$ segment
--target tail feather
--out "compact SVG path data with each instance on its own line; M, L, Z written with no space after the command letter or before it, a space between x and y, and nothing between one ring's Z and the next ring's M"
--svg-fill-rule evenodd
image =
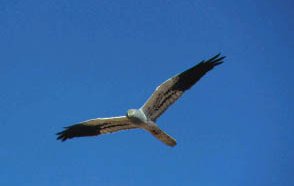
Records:
M152 125L145 129L148 131L155 137L159 140L167 145L172 147L176 145L176 140L172 137L163 131L156 125L152 124L154 125Z

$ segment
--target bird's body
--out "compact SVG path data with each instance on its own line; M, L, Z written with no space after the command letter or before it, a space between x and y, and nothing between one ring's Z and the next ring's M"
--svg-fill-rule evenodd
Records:
M175 139L171 137L159 128L156 123L148 118L147 117L142 109L142 108L138 109L129 109L127 113L127 117L139 128L141 128L149 132L154 136L163 142L170 146L172 146L176 145L176 141Z
M141 109L129 109L127 112L126 116L133 122L136 124L141 125L144 123L147 123L148 121L148 119L145 114Z
M149 132L155 137L169 146L176 146L176 140L167 134L158 127L156 123L157 118L187 90L191 88L196 82L210 70L217 65L221 64L224 57L220 57L220 54L219 54L206 61L203 61L191 68L177 75L172 77L157 87L155 91L142 107L138 109L128 109L126 116L113 117L109 118L98 118L82 122L65 128L64 131L57 133L59 139L63 141L74 137L91 136L115 132L120 130L133 129L140 128L138 129L143 129Z

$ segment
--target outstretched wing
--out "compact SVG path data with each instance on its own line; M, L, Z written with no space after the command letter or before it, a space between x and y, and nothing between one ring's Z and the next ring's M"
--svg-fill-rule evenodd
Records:
M151 96L141 108L147 117L153 121L154 121L172 104L187 90L190 88L199 80L209 71L219 64L223 63L224 56L221 57L219 54L206 61L203 61L191 68L169 79L156 88L155 92Z
M115 132L121 130L132 129L137 128L127 117L123 116L119 117L105 118L100 118L88 120L71 126L65 127L65 130L58 133L56 134L58 135L57 139L63 141L76 137L93 136L109 133Z

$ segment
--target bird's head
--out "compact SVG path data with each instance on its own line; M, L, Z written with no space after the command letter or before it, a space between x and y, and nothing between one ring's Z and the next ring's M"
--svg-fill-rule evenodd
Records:
M135 109L129 109L126 114L127 117L130 118L134 118L136 115L137 110Z

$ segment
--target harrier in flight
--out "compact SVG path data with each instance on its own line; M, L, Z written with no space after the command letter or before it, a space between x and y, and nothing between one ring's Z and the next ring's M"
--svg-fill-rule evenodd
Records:
M57 139L63 141L76 137L93 136L110 133L122 130L133 129L143 129L149 132L159 140L169 146L176 146L176 140L172 137L160 129L156 123L156 121L164 112L168 107L181 97L184 92L189 89L209 71L211 70L216 66L222 63L225 57L219 54L209 59L201 61L200 63L185 71L174 76L167 80L157 87L151 96L141 108L137 109L129 109L125 116L91 119L71 126L65 127L65 130L58 133Z

